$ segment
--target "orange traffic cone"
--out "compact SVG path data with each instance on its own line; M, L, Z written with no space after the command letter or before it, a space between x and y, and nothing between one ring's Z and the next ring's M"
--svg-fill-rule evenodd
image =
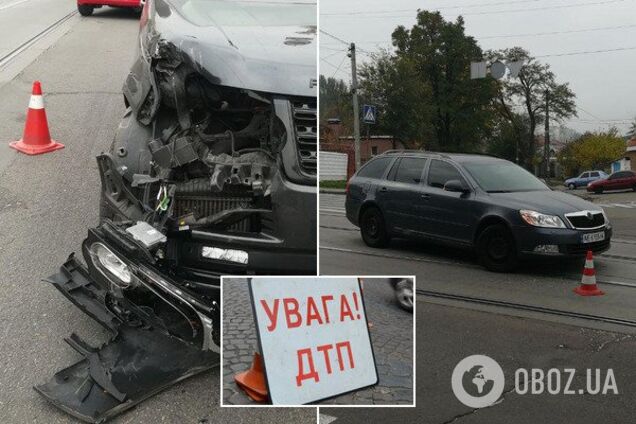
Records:
M10 147L29 155L34 155L41 154L64 148L64 145L51 139L42 95L41 85L38 80L33 83L32 95L29 104L23 137L21 140L10 143Z
M251 399L257 402L266 402L268 395L268 393L265 382L265 374L264 374L262 358L259 353L255 352L254 355L252 364L249 370L236 374L234 378L236 383L242 388Z
M574 289L574 292L580 295L585 296L593 296L604 295L604 292L599 289L596 283L595 271L594 267L592 251L588 250L584 269L580 286Z

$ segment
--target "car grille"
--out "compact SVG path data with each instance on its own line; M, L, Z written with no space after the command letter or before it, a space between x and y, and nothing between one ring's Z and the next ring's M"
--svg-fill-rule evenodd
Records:
M315 99L308 99L304 100L295 100L292 104L294 124L296 136L299 163L303 171L315 175L317 170L317 118L316 103Z
M574 228L581 229L587 229L600 227L605 224L605 220L604 215L600 212L592 212L584 211L564 215L567 219Z
M608 249L610 245L610 240L605 240L597 242L582 244L573 244L565 245L565 254L585 254L588 250L592 250L594 252L600 252L604 251Z
M213 215L222 211L227 210L244 207L251 205L252 199L248 197L219 197L191 194L177 194L175 201L174 212L176 216L182 216L191 213L198 217L203 217ZM244 232L250 231L251 225L250 219L246 218L228 227L229 230Z

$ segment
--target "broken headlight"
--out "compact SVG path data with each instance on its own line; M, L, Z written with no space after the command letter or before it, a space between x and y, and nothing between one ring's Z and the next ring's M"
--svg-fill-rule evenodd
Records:
M132 281L133 277L132 273L128 265L124 262L114 253L110 249L100 242L97 242L92 244L89 250L94 264L99 271L112 282L123 288L129 287Z

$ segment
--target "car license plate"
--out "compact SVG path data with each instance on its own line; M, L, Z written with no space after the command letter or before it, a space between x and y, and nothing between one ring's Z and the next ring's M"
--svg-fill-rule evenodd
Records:
M589 243L601 241L605 240L605 233L606 232L603 231L599 232L582 234L582 243Z

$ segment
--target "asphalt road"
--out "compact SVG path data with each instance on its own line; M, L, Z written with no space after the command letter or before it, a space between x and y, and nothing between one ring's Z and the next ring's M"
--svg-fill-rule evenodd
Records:
M395 300L393 290L386 279L365 279L363 287L363 295L378 374L379 383L371 387L340 395L318 402L319 405L413 405L413 315L401 309ZM253 352L257 351L258 345L247 281L243 279L224 279L223 294L223 356L222 360L223 380L223 405L252 405L256 404L235 384L234 374L247 370L251 366Z
M62 340L74 331L94 345L104 342L106 335L98 325L64 299L54 288L40 280L56 271L71 251L78 251L89 226L97 224L99 184L95 156L108 148L124 109L121 87L133 58L138 22L135 16L126 11L104 8L88 19L74 16L61 33L51 34L46 41L51 47L34 55L38 58L18 72L16 77L0 86L0 271L0 320L3 324L0 330L0 423L44 422L49 423L76 422L41 398L31 387L49 379L56 371L77 361L80 357ZM220 381L219 371L215 370L183 382L142 403L112 422L119 423L163 422L170 423L247 423L315 423L315 411L311 409L298 410L228 409L219 407ZM21 136L32 83L36 78L42 81L52 137L65 144L65 149L45 155L31 157L19 154L6 145ZM49 0L28 0L22 14L12 16L7 27L5 11L18 11L18 6L3 10L6 0L0 2L0 30L3 43L10 30L31 19L41 19L39 6ZM64 0L54 2L60 10L66 5L73 9L72 1ZM49 13L48 22L58 20L58 14ZM36 28L21 36L29 37Z
M394 411L336 410L321 409L321 413L340 418L335 423L361 423L380 416L406 422L417 420L424 423L477 422L520 422L531 421L592 423L601 422L624 422L632 411L636 396L633 385L633 327L450 300L442 300L419 295L416 322L417 340L417 408ZM595 258L598 279L606 296L586 298L574 295L571 290L578 285L583 265L582 260L529 262L514 274L494 274L482 268L472 253L423 243L395 239L387 249L371 249L364 245L357 230L344 217L344 196L320 193L320 274L337 274L416 274L418 289L550 308L568 312L577 312L613 318L636 320L636 249L634 193L620 193L592 199L597 203L603 203L615 230L612 250ZM460 404L450 390L450 375L457 362L465 356L482 353L490 355L501 363L508 374L513 374L516 367L549 366L587 367L593 364L599 367L612 367L624 386L618 397L584 396L528 396L506 395L504 401L490 408L474 411ZM606 417L600 411L612 411L612 417Z
M347 424L390 423L449 424L499 424L578 423L583 424L632 422L636 395L636 367L632 360L636 342L635 337L533 319L516 317L446 305L433 304L419 299L416 307L417 344L416 351L417 369L416 408L320 408L320 415L330 417L319 423ZM504 370L505 382L503 400L490 407L479 409L472 409L460 403L453 394L451 388L451 374L456 364L465 357L474 354L487 355L496 360ZM573 368L578 370L571 387L577 391L586 387L585 368L600 369L604 377L611 367L616 377L618 395L562 394L519 395L514 390L514 373L518 368L543 370Z

